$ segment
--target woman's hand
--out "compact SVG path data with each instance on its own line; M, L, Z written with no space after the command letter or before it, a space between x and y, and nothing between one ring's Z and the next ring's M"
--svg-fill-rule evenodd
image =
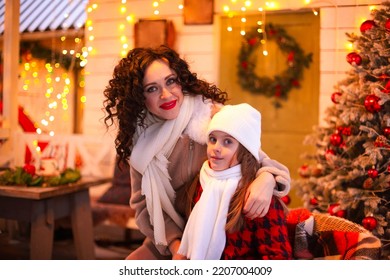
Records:
M252 219L265 216L268 212L274 189L276 185L276 182L273 175L268 172L262 172L252 183L249 187L246 195L246 199L243 211L246 217Z
M187 260L186 256L177 253L177 252L179 249L181 242L179 239L175 239L177 240L172 241L169 246L169 249L172 255L172 260Z

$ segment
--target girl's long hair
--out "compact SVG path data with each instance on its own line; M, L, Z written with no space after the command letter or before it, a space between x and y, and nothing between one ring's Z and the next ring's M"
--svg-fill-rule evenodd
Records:
M256 159L244 146L240 144L238 148L237 155L238 162L241 164L241 170L242 176L239 182L236 190L230 202L228 213L226 226L225 229L229 232L234 232L240 230L244 223L244 217L242 213L247 191L251 183L255 180L257 171L260 167L260 163ZM195 205L194 200L199 183L199 176L197 176L187 189L187 192L184 199L188 202L185 203L186 207L183 211L184 212L184 216L188 219L192 209Z
M244 146L240 144L238 148L237 157L238 161L241 165L241 170L242 176L238 184L237 188L231 200L229 207L226 226L225 229L229 232L233 232L237 231L241 229L244 223L244 217L242 212L245 201L247 191L250 184L254 181L256 177L256 173L260 167L260 163L256 159Z
M157 48L136 48L131 50L125 58L121 59L114 69L113 75L104 91L103 109L105 113L104 120L107 129L114 124L117 126L117 135L115 141L115 145L118 158L118 164L129 159L134 144L133 139L137 126L145 127L144 121L146 116L146 111L143 83L144 75L147 68L156 60L164 60L168 62L171 69L173 69L177 75L177 82L181 85L183 93L190 95L201 95L205 99L209 99L224 104L227 98L227 93L222 91L214 85L197 78L196 73L192 73L187 62L183 59L173 50L165 46L161 46Z

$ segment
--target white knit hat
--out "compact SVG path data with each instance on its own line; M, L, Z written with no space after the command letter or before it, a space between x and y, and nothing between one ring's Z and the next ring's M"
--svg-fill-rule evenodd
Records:
M207 135L216 130L224 132L232 136L239 142L259 161L259 152L261 145L261 116L260 112L248 104L246 103L235 105L225 105L220 111L215 114L209 124Z

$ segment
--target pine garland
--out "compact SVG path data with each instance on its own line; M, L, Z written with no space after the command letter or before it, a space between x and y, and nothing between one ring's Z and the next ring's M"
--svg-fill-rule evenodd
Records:
M242 88L256 94L260 94L269 97L274 97L277 99L274 103L275 107L281 107L279 99L287 100L288 92L293 88L300 88L299 82L303 77L304 68L308 68L312 60L312 53L306 55L294 38L288 35L285 29L278 25L274 25L270 23L265 25L265 31L267 36L267 40L275 40L278 46L283 53L287 55L287 69L280 74L276 75L272 78L265 76L258 76L255 72L257 60L256 52L264 39L262 33L258 33L258 27L255 27L246 34L242 43L239 55L238 74L239 83Z

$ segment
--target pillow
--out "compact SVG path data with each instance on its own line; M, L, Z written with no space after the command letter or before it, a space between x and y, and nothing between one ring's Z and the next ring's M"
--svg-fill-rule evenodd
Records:
M131 197L130 178L130 170L128 164L121 164L119 167L116 163L113 176L112 185L98 200L98 202L107 203L129 205L130 195Z

